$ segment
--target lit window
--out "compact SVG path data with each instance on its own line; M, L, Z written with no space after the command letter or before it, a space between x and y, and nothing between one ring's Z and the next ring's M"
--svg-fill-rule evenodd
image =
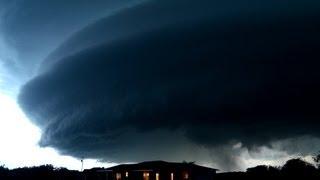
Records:
M156 180L160 180L159 175L159 173L156 173Z
M171 173L171 180L174 180L174 175L175 174Z
M144 174L143 172L143 180L149 180L149 173L145 172Z
M184 173L184 177L183 175L184 179L189 179L189 174L188 173Z
M125 176L128 177L128 172L127 173L126 171Z
M121 173L116 173L116 180L121 180Z

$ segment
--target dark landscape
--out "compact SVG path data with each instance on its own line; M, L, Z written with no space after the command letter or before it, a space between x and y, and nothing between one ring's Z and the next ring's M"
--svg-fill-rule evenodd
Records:
M7 180L43 179L50 180L161 180L217 180L258 179L294 179L298 178L315 179L320 179L320 155L318 155L313 158L315 165L298 158L289 160L282 166L277 167L264 165L249 168L244 172L222 172L218 173L208 170L197 172L193 167L193 171L187 167L194 166L199 166L194 162L171 163L172 166L166 162L160 161L154 161L139 163L143 165L147 163L149 167L156 167L158 163L165 163L163 167L153 173L145 169L141 170L141 172L136 172L136 174L132 174L133 171L127 171L124 167L129 165L120 165L108 168L98 168L86 169L82 171L70 170L63 168L57 168L51 165L46 165L13 169L9 170L3 166L0 167L0 179ZM160 173L161 169L169 170L166 177L163 172ZM177 170L180 166L185 167L181 171ZM138 168L139 164L134 166L134 168ZM115 174L121 174L119 177ZM147 172L148 176L144 176ZM116 172L112 172L113 169Z

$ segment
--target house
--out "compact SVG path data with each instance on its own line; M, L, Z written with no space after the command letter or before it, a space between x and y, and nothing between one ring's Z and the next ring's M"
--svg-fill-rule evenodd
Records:
M214 175L216 174L217 169L197 165L193 163L188 163L184 162L182 163L159 161L148 161L150 162L145 162L134 164L125 164L119 165L98 171L101 173L104 173L105 180L210 180L214 179Z

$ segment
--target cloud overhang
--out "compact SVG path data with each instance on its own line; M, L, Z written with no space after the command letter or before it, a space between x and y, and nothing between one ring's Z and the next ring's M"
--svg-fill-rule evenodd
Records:
M43 132L40 144L57 148L60 152L78 157L87 157L116 162L139 161L153 159L182 160L188 158L205 162L209 156L200 155L207 149L221 148L223 145L241 142L244 147L271 146L276 141L299 137L319 137L319 116L317 105L320 99L318 43L320 39L318 32L320 23L314 16L319 17L314 11L305 12L299 8L297 3L290 9L285 9L283 4L273 8L268 8L272 1L258 8L252 3L245 7L234 8L223 3L204 1L196 3L187 0L183 6L180 1L153 1L148 3L127 9L113 16L101 20L78 32L43 61L38 74L21 89L19 100L21 106L35 124L41 128ZM312 148L304 153L313 152Z

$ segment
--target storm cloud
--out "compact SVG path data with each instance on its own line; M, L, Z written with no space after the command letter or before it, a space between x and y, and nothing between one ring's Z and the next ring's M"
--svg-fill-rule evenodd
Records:
M208 164L212 161L224 169L232 169L237 159L232 157L232 153L240 153L231 145L241 142L241 147L252 149L258 146L274 147L274 142L303 136L318 137L320 127L318 105L320 98L319 45L320 15L316 10L319 4L310 1L304 2L308 12L296 1L291 1L289 8L287 3L272 1L256 3L252 0L246 3L237 1L220 2L204 0L196 3L191 1L151 1L127 8L90 25L76 33L47 57L42 63L38 74L20 89L19 103L31 120L42 129L41 145L57 148L61 153L79 157L95 158L115 162L129 162L155 159L174 160L194 160ZM219 159L215 153L228 153L223 160ZM303 152L306 154L316 150L311 148Z
M32 77L36 75L41 62L55 49L69 37L76 32L89 24L96 22L100 18L109 16L123 9L125 9L140 3L143 0L124 0L120 1L106 0L92 0L89 5L86 0L71 0L67 1L59 0L48 0L44 1L32 0L2 0L0 3L0 70L3 69L4 75L0 76L3 83L3 89L15 95L18 88L24 83Z

